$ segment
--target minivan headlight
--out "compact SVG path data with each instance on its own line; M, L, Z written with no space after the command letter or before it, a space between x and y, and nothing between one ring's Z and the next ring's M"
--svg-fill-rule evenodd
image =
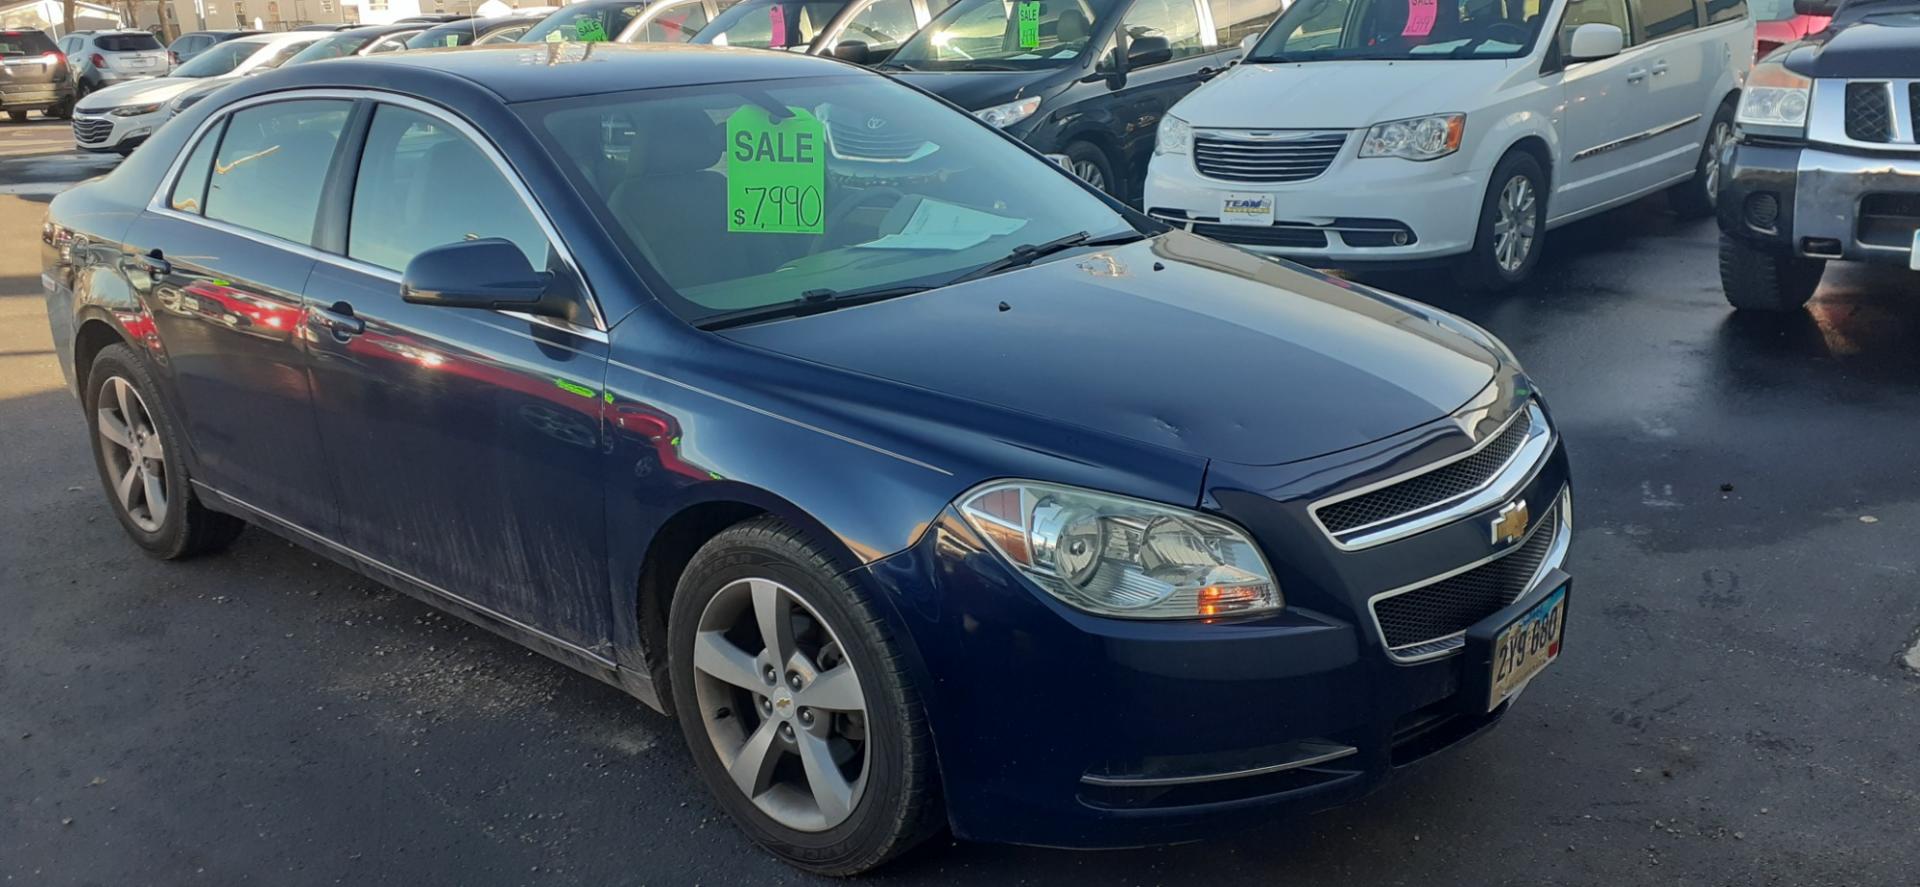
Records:
M1004 128L1027 118L1035 113L1041 105L1041 99L1037 97L1029 97L1015 101L989 107L974 112L976 117L998 128Z
M1245 532L1222 520L1198 512L1090 490L1032 481L997 481L961 495L957 510L1000 556L1051 595L1077 609L1100 615L1136 619L1201 619L1252 614L1280 609L1285 604L1271 569Z
M1463 141L1465 114L1443 114L1385 122L1373 126L1361 143L1358 157L1396 157L1418 161L1436 160L1458 151Z
M1192 129L1189 122L1167 113L1162 118L1157 128L1154 154L1186 154L1191 149Z
M1736 124L1743 128L1760 134L1797 138L1805 137L1812 81L1794 72L1776 61L1755 65L1751 72L1736 115Z

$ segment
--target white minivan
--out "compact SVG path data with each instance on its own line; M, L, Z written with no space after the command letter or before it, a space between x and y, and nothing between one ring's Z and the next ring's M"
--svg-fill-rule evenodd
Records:
M1142 208L1162 220L1244 248L1322 265L1353 267L1445 259L1473 286L1500 290L1526 278L1539 258L1543 231L1671 187L1673 207L1690 216L1712 213L1722 147L1729 141L1739 91L1751 64L1755 27L1742 0L1297 0L1250 46L1243 61L1181 100L1160 123Z

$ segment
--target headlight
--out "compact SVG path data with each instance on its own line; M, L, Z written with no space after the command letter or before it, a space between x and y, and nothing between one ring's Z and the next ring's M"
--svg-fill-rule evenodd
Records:
M1455 153L1461 147L1465 123L1465 114L1445 114L1385 122L1373 126L1362 141L1359 157L1396 157L1419 161L1433 160Z
M998 128L1005 128L1036 113L1041 104L1040 97L1030 97L979 110L974 112L976 117Z
M1192 137L1192 128L1188 122L1170 114L1163 116L1157 128L1154 154L1187 154L1190 148Z
M153 104L122 106L108 112L111 116L122 117L131 117L140 116L152 113L160 109L161 105L157 103Z
M1778 63L1766 63L1753 67L1736 116L1736 123L1743 128L1762 134L1799 138L1805 135L1810 99L1811 81Z
M960 513L1003 558L1047 592L1072 607L1095 614L1136 619L1186 619L1244 615L1280 609L1285 603L1269 566L1243 531L1221 520L1193 511L1082 489L1028 481L1004 481L977 488L960 497Z

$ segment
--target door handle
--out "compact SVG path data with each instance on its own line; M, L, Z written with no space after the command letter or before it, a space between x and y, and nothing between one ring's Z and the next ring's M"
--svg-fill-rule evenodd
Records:
M1648 77L1648 73L1647 69L1631 69L1626 76L1626 81L1631 84L1645 81Z
M1667 61L1662 60L1654 63L1651 68L1651 75L1656 76L1663 75L1668 72L1669 68Z
M123 260L123 267L143 272L154 278L164 277L172 273L172 268L169 262L165 260L160 250L155 249L142 253L138 253Z
M363 333L366 327L365 322L354 315L352 307L344 302L336 302L332 306L324 308L316 307L310 309L310 321L313 326L329 333L338 341L344 342L351 337Z

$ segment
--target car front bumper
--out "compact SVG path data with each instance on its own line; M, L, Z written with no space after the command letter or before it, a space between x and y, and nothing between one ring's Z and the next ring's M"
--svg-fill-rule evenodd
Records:
M1278 564L1291 607L1278 615L1222 624L1117 620L1071 610L1011 571L950 508L912 548L863 569L915 642L952 828L968 839L1075 848L1114 848L1195 840L1350 802L1383 785L1394 772L1478 734L1502 718L1513 702L1487 712L1485 677L1468 649L1408 664L1390 659L1367 601L1392 584L1368 585L1384 561L1398 561L1390 569L1437 576L1459 568L1487 546L1484 514L1364 553L1337 552L1315 535L1329 562L1344 561L1353 578L1349 586L1330 589L1311 566L1290 570L1288 546L1268 544L1274 526L1241 518ZM1565 455L1557 441L1519 492L1570 538L1571 522ZM1483 623L1504 620L1562 584L1563 543L1523 597Z
M104 113L91 113L76 110L72 116L72 129L76 145L83 150L95 152L120 152L130 150L151 136L171 115L164 106L160 110L147 114L130 117L120 117Z
M1815 144L1799 145L1751 140L1737 142L1723 166L1727 170L1717 213L1722 231L1771 252L1812 258L1848 260L1915 267L1914 238L1920 227L1920 151L1873 153L1843 152Z
M1483 171L1466 170L1458 157L1425 164L1393 158L1355 159L1351 139L1339 158L1319 177L1304 182L1266 185L1218 180L1201 175L1190 154L1155 155L1149 165L1143 205L1149 216L1256 253L1282 256L1309 264L1354 265L1429 261L1470 252L1486 185ZM1274 200L1274 223L1271 227L1221 224L1222 201L1230 194L1271 194Z

